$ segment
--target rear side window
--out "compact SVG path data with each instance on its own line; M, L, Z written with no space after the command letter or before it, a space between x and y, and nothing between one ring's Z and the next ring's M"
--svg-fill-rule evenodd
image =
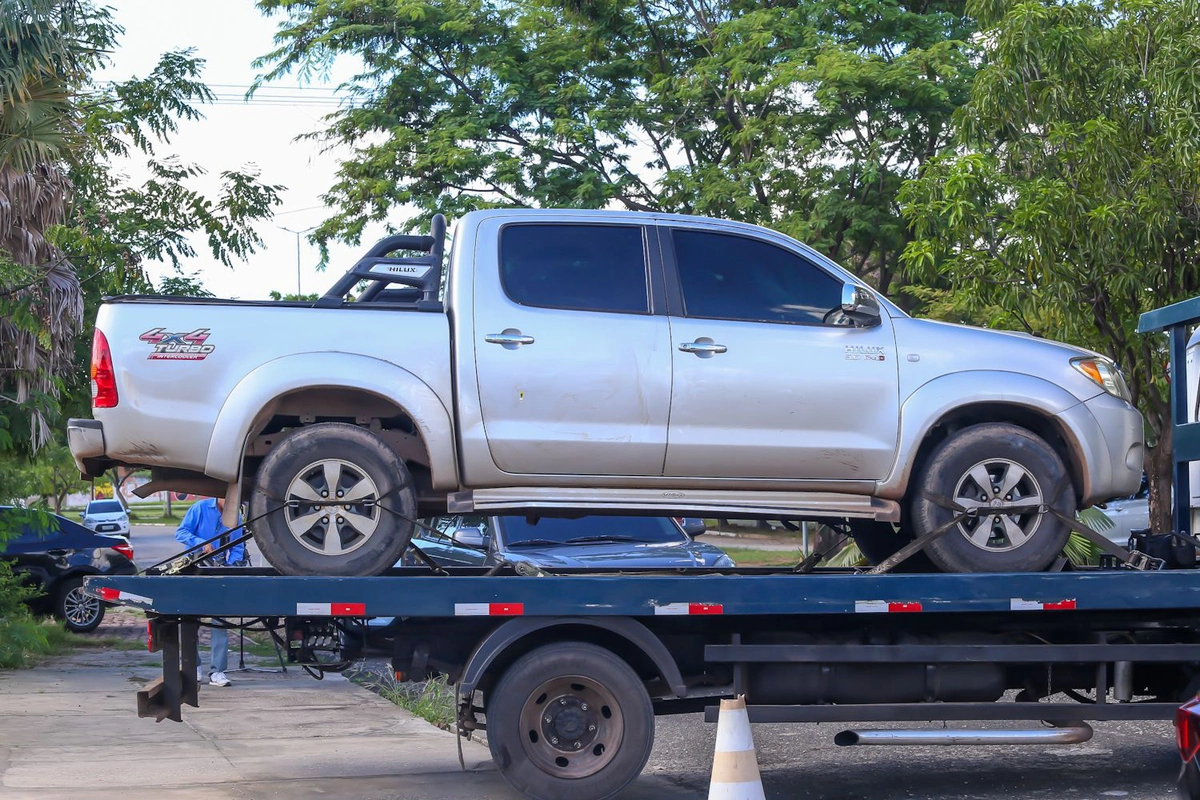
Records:
M500 247L501 279L506 295L515 302L530 306L624 313L649 313L647 267L643 229L639 226L552 224L508 225L502 230Z
M833 311L840 308L841 282L793 252L762 241L739 236L679 229L672 232L686 316L691 317L785 323L832 324L841 316Z

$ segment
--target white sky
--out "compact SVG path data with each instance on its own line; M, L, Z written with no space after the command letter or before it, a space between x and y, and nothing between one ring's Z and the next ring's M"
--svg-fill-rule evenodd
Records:
M192 239L198 255L183 265L184 272L196 272L207 289L217 296L266 300L270 291L295 292L297 285L296 235L280 229L304 230L316 225L328 215L319 196L333 184L338 161L335 153L322 153L319 142L293 142L296 136L324 128L321 117L337 108L332 89L352 72L339 68L328 83L306 84L313 88L298 90L296 78L283 78L246 105L240 99L257 74L250 62L271 50L278 17L267 18L248 0L108 0L117 22L125 28L111 67L99 78L113 80L149 74L163 51L192 47L207 62L202 78L219 97L218 103L200 107L205 119L184 123L170 144L157 146L157 156L178 155L182 160L203 165L210 174L195 186L215 196L221 170L256 164L265 183L286 185L276 217L256 226L265 246L231 270L210 256L202 236ZM301 239L300 286L305 293L324 292L385 230L377 228L366 231L361 246L331 245L330 267L324 272L316 271L317 249ZM148 265L148 271L155 280L172 271L168 265ZM130 175L139 175L141 158L125 167ZM400 211L391 222L398 227L405 219Z

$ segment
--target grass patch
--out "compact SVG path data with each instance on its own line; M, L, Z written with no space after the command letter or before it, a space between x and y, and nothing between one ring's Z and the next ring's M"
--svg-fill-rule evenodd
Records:
M733 560L737 566L753 567L760 566L793 566L803 558L803 554L799 547L794 550L768 550L727 546L722 548Z
M274 660L278 660L277 651L269 633L265 632L244 632L244 650L245 654ZM239 652L239 642L237 638L237 631L230 630L230 654ZM286 660L286 651L284 655Z
M165 503L139 503L129 507L128 512L131 523L138 524L162 524L177 525L195 501L172 502L170 515L166 514ZM62 516L81 523L84 509L64 510Z
M0 621L0 669L15 669L33 666L46 657L65 653L75 648L83 637L66 630L62 623L48 619L38 620L31 615L21 614Z
M454 688L449 685L445 676L439 676L422 683L397 682L391 674L377 675L362 675L357 682L398 706L444 730L453 730L456 718L455 695Z
M136 525L158 524L163 525L177 526L182 520L182 515L174 515L169 517L161 515L145 515L140 512L138 513L129 515L130 523Z
M89 636L74 634L68 634L73 637L71 646L87 649L111 649L128 651L145 650L147 646L145 641L116 636Z

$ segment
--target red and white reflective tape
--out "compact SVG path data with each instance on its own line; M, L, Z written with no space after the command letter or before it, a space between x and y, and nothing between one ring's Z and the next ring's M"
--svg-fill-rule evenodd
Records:
M689 603L678 602L655 606L654 611L655 615L718 615L723 614L723 604Z
M296 616L366 616L365 603L298 603L296 605Z
M152 605L153 602L151 598L136 594L105 587L101 587L98 591L99 596L104 600L110 602L129 602L147 605Z
M519 616L524 614L524 603L455 603L454 608L455 616Z
M1017 598L1010 598L1010 609L1014 611L1062 610L1076 610L1076 599L1065 599L1057 601L1036 601Z
M920 602L911 601L857 600L855 604L855 613L910 613L921 612L923 608Z

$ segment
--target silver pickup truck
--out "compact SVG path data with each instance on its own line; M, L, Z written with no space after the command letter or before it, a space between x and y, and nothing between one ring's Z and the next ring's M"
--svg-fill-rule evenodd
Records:
M1134 492L1142 478L1143 424L1116 365L1096 353L1019 334L913 319L836 264L784 235L760 227L703 218L608 211L496 210L469 213L458 222L444 275L445 219L435 216L430 236L395 236L382 240L315 304L140 297L113 297L99 311L93 349L93 420L70 420L69 445L85 476L117 465L148 467L154 478L145 491L172 488L248 501L256 539L268 560L284 574L377 575L398 561L418 516L534 508L551 515L575 512L809 519L844 525L875 560L969 512L925 550L937 567L951 571L1043 570L1058 554L1070 532L1047 508L1072 516L1076 507Z

